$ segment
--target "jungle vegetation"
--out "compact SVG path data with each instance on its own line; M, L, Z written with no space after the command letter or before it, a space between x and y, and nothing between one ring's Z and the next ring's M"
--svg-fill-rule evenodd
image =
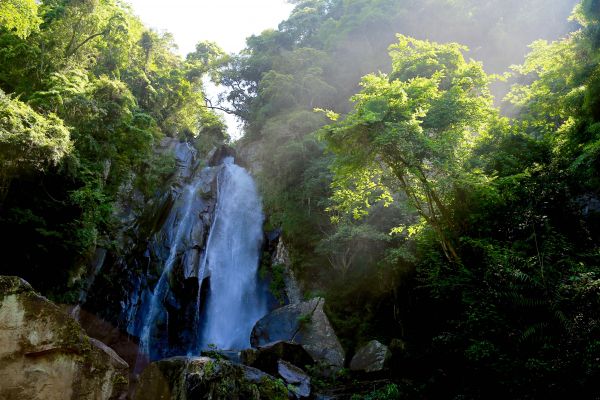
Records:
M150 199L173 170L173 159L156 151L164 136L191 140L201 151L228 141L223 121L206 106L202 82L207 75L226 89L222 101L243 121L245 135L236 145L241 154L253 154L252 165L264 199L268 230L280 227L306 294L326 297L327 311L349 355L371 338L405 344L402 359L395 361L395 389L370 398L594 398L600 394L600 1L593 0L295 0L293 13L275 29L248 38L245 50L228 56L213 43L202 42L185 59L176 54L172 36L146 29L127 6L116 0L8 0L0 2L0 245L4 256L0 273L20 275L53 299L72 302L96 245L109 246L115 223L114 206L134 188Z

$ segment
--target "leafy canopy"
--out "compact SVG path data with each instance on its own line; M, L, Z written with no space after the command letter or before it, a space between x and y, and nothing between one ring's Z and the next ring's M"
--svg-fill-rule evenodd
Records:
M393 201L391 194L398 189L404 192L408 200L422 218L434 228L449 257L457 258L452 245L444 232L451 217L448 208L455 186L461 181L473 178L462 167L477 134L486 128L489 118L493 115L492 99L487 86L490 80L479 63L465 60L462 53L465 48L456 44L439 44L398 35L398 42L390 47L393 69L391 74L367 75L362 82L362 91L353 97L354 109L343 121L323 128L322 135L328 147L336 156L332 167L335 175L333 183L335 210L352 213L356 218L366 215L373 201Z

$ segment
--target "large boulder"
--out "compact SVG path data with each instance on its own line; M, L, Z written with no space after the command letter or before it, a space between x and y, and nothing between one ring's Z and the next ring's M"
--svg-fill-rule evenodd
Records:
M308 365L313 365L314 361L310 354L300 344L282 341L278 341L255 349L246 349L241 352L241 362L247 365L261 370L274 375L278 373L278 362L282 360L286 361L296 366L303 368Z
M213 400L264 399L284 400L289 398L290 393L284 384L271 376L256 369L222 360L217 360L206 357L174 357L149 364L140 377L134 398L136 400L198 400L209 399Z
M38 295L27 282L17 277L0 276L0 399L22 400L64 400L71 399L86 400L123 399L127 397L128 383L128 365L114 351L97 340L89 338L78 323L68 314L42 296Z
M344 351L323 309L324 303L324 298L314 298L310 300L295 304L290 304L275 310L258 321L253 328L251 335L251 343L253 347L260 347L276 341L287 341L301 344L314 360L321 363L325 368L335 370L343 368L345 358Z
M391 357L391 353L387 346L384 345L376 340L372 340L358 350L352 359L350 365L350 369L356 371L375 372L382 371L387 365Z

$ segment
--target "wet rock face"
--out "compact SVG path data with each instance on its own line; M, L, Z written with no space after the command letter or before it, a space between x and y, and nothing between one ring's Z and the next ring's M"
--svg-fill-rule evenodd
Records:
M373 340L358 350L352 359L350 366L350 370L358 371L373 372L382 371L387 365L391 357L391 353L388 347L375 340Z
M257 175L262 171L263 167L263 163L261 159L260 151L261 147L259 142L250 142L245 141L236 147L238 159L238 163L252 173L250 174Z
M292 304L300 303L302 300L302 293L298 282L292 269L292 265L289 254L282 237L280 236L277 241L277 245L272 257L272 265L278 265L283 266L283 278L285 287L284 288L285 294L289 303Z
M223 145L212 151L208 158L209 158L208 165L211 166L216 166L220 165L225 158L230 157L236 158L236 151L231 147Z
M288 341L300 344L310 354L313 359L334 370L341 369L344 365L345 356L344 351L323 309L324 303L324 298L315 298L305 302L285 306L275 310L258 321L254 327L251 336L251 343L253 347L260 347L276 341Z
M175 357L156 362L149 365L142 374L134 398L136 400L198 400L209 399L213 400L262 399L268 399L281 400L288 399L289 393L285 386L274 378L256 369L220 360L216 360L206 357Z
M162 329L151 329L152 352L150 359L155 360L188 353L192 343L196 342L198 299L199 294L208 291L209 279L206 275L199 286L199 267L213 220L217 198L217 176L221 168L204 168L204 163L190 145L170 138L162 143L163 153L173 153L176 159L177 167L163 188L164 192L140 205L134 214L127 213L129 224L120 218L122 234L116 235L117 249L107 252L103 266L82 305L88 311L100 317L126 333L124 342L119 342L115 347L129 350L127 334L138 342L144 329L154 292L169 257L173 258L166 293L160 303L162 310L153 321ZM193 196L186 200L189 184L195 183ZM190 209L188 223L183 223L188 205ZM91 329L90 335L96 337L102 334ZM179 226L185 227L178 233ZM121 354L126 357L130 354Z
M73 318L51 302L36 293L28 283L17 277L0 276L0 399L23 400L42 400L91 399L95 400L126 399L128 387L128 365L114 351L95 339L88 338L81 327Z

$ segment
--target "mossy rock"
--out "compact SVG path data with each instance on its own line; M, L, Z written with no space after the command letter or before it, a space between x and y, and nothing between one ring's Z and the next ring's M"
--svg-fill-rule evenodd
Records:
M143 372L139 380L134 399L139 400L184 400L188 399L201 400L206 399L217 400L221 399L284 400L288 399L290 394L286 386L282 381L256 369L222 360L217 360L206 357L174 357L150 364Z

